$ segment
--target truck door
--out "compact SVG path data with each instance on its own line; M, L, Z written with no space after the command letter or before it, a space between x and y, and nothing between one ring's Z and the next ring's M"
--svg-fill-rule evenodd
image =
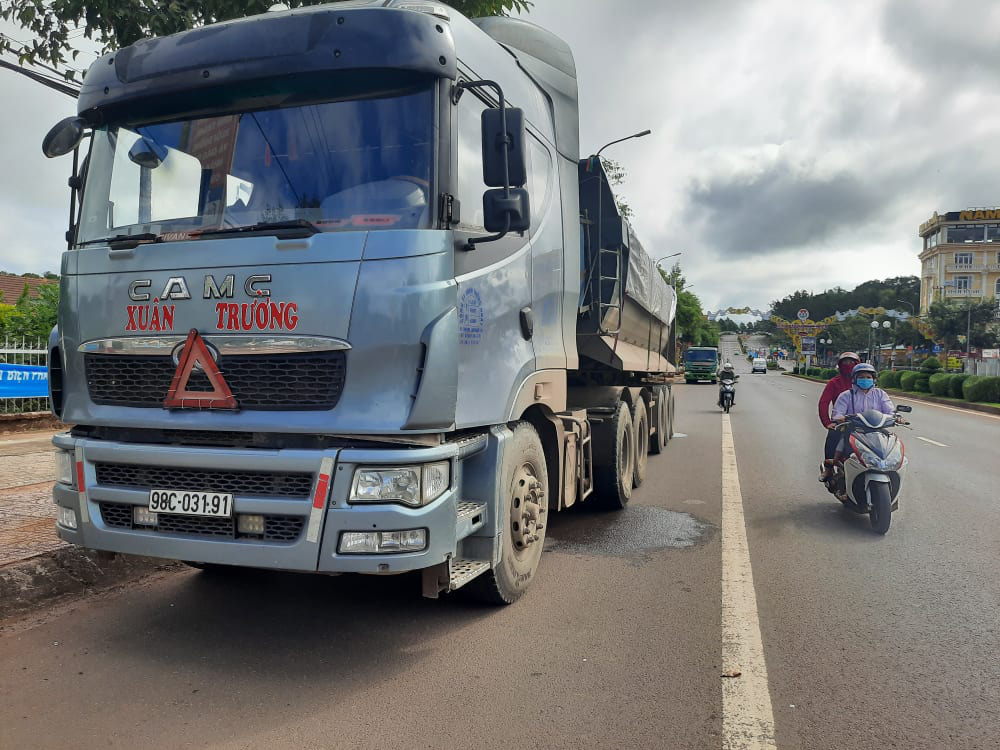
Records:
M483 194L488 188L483 181L481 134L481 113L487 105L476 90L467 90L453 109L452 140L454 147L452 191L460 203L459 221L454 225L456 240L455 268L459 302L459 380L456 423L458 427L501 423L507 420L507 410L519 385L535 368L535 352L531 341L522 334L521 310L532 306L532 254L528 235L513 233L498 241L479 244L471 251L464 248L465 239L471 235L484 235Z

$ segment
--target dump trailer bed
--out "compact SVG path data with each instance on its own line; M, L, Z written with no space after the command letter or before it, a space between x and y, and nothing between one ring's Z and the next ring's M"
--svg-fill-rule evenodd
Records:
M579 162L582 251L581 305L577 328L578 352L596 365L616 370L650 373L672 373L672 326L676 311L676 299L673 291L660 274L655 262L642 245L631 226L618 210L600 159L592 157Z

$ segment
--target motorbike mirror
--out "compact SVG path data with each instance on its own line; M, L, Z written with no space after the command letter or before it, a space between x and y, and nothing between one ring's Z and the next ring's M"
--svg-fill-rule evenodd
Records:
M912 407L905 405L897 405L896 410L900 412L908 413L912 412Z

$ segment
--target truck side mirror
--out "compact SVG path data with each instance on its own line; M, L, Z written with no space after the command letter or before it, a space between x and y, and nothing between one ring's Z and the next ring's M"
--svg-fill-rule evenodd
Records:
M481 117L483 170L484 182L489 187L523 186L526 182L525 131L523 110L516 108L491 108L483 110ZM503 122L505 117L506 129Z
M43 139L42 150L44 155L49 158L65 155L76 148L84 136L86 124L83 118L72 116L63 119L53 126Z
M166 158L168 154L166 148L161 145L156 143L148 138L142 137L135 142L128 152L129 159L138 166L153 169L159 166Z
M502 233L527 231L530 226L530 215L529 196L527 190L523 188L510 188L508 197L504 188L495 188L485 192L483 197L484 213L484 226L487 231Z

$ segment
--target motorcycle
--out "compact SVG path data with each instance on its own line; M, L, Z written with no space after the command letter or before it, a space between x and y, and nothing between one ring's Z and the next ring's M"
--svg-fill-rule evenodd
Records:
M833 494L850 510L856 513L869 515L873 530L880 534L886 534L890 526L892 512L898 509L898 497L907 464L903 442L890 429L895 426L908 425L898 414L912 412L911 406L898 405L894 414L888 415L876 410L868 410L860 414L849 416L836 429L846 431L851 452L842 462L833 462L833 472L824 482L828 490Z
M728 414L734 403L735 397L735 381L740 376L736 375L734 379L730 380L729 379L721 380L719 395L719 406Z

